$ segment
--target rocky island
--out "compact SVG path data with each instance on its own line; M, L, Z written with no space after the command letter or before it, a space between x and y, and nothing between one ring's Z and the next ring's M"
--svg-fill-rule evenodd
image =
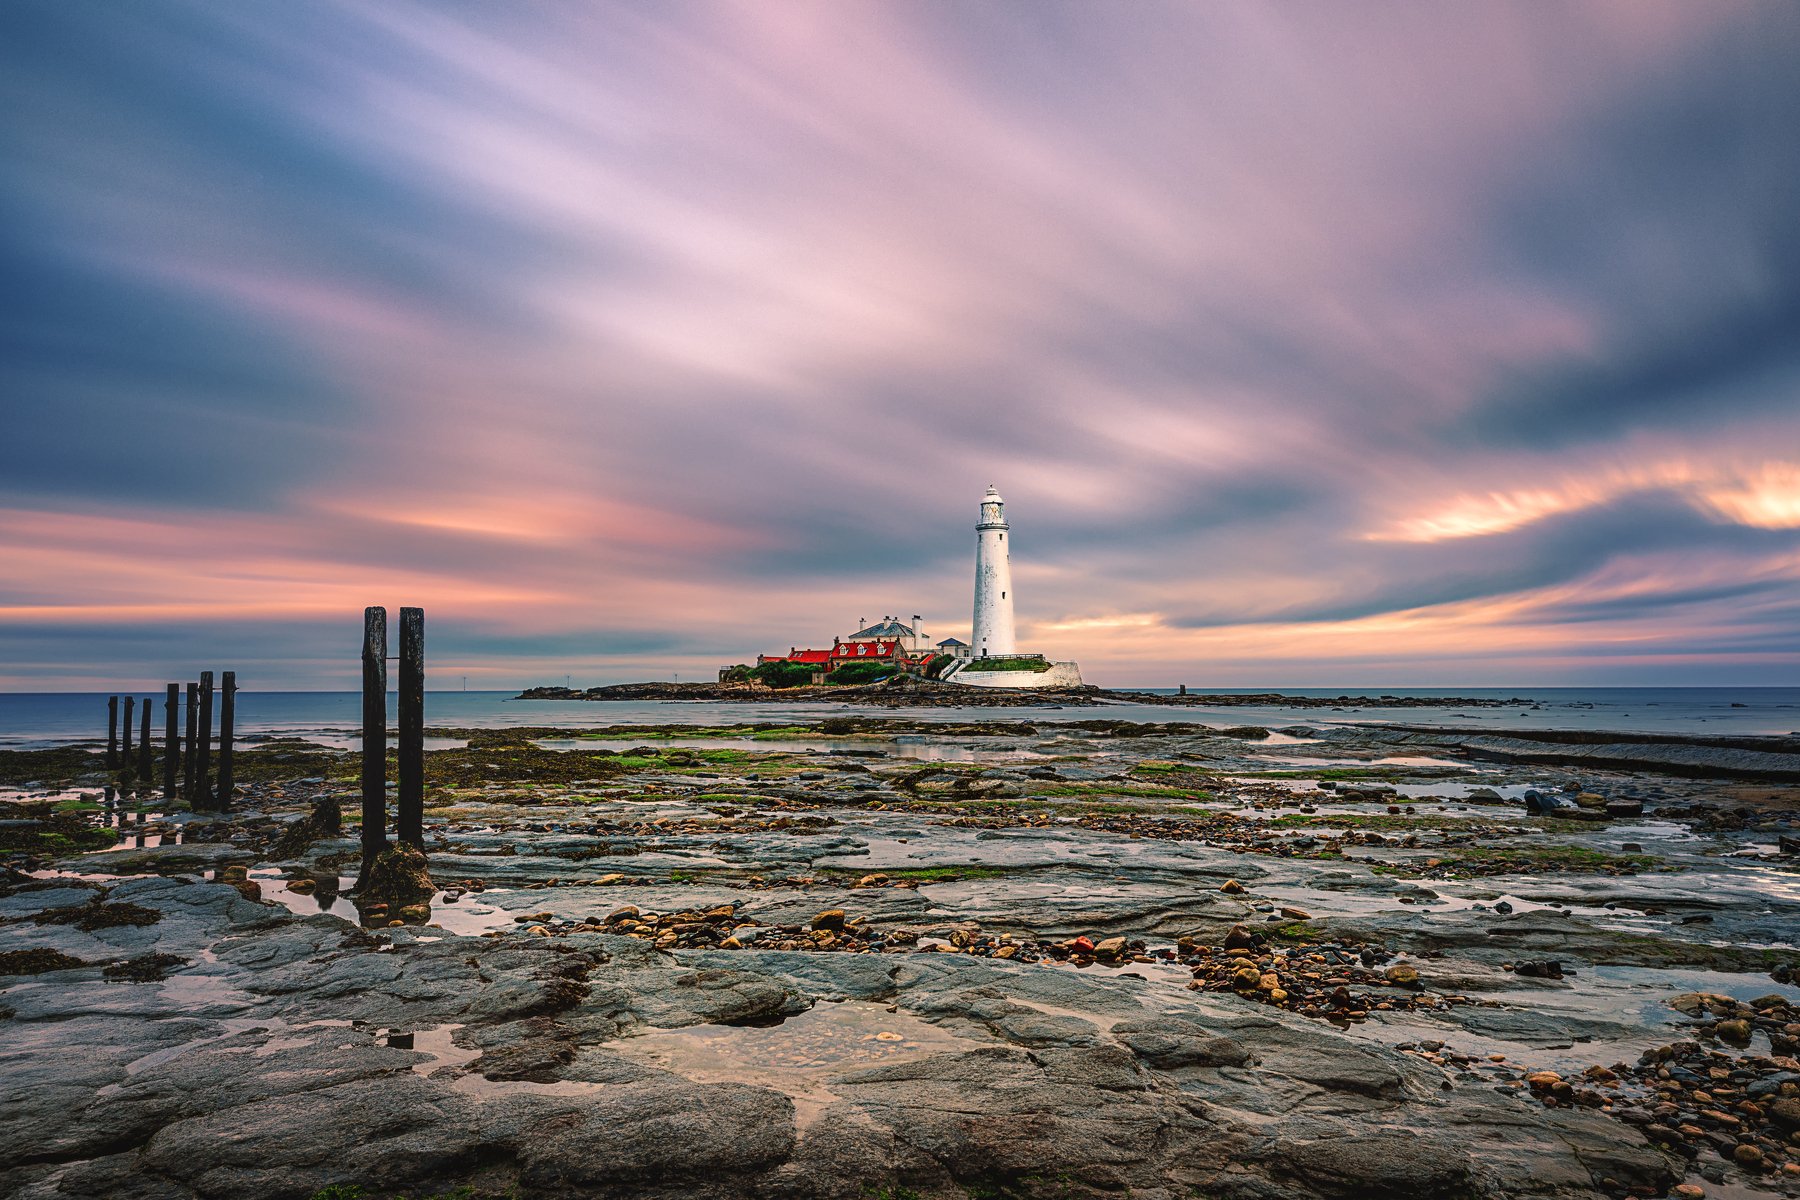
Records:
M354 752L285 736L241 749L232 812L191 813L114 788L91 744L0 753L0 1194L25 1198L814 1197L1463 1198L1800 1195L1800 845L1797 740L1518 735L1400 725L1317 729L1125 722L1094 712L960 722L857 713L793 722L428 730L425 898L350 903L357 856Z
M1169 693L1098 688L1092 685L1064 688L985 688L977 690L909 675L876 683L851 686L814 686L770 687L756 682L682 683L656 681L598 686L582 689L565 686L539 686L526 689L516 699L608 701L669 700L732 702L843 703L895 707L1015 707L1096 706L1107 702L1202 707L1244 707L1278 705L1291 708L1331 708L1352 705L1374 708L1472 708L1532 707L1535 702L1520 697L1511 699L1393 695L1320 697L1273 693Z

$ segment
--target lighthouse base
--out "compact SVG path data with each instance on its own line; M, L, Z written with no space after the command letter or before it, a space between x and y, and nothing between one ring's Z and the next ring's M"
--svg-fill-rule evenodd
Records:
M1026 689L1061 688L1080 687L1083 683L1077 662L1054 662L1046 664L1046 669L996 670L980 669L981 659L967 659L957 664L942 676L945 681L974 687Z

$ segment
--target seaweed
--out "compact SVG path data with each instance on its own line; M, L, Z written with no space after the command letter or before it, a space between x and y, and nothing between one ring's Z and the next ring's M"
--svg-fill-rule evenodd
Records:
M33 948L0 952L0 976L20 976L80 968L89 965L81 960L54 950L43 948Z
M126 902L107 904L99 895L86 904L46 910L37 914L33 919L39 925L72 925L83 932L94 932L101 929L130 926L139 927L152 925L160 921L163 915L160 911Z
M105 774L105 763L100 749L92 743L76 743L59 747L40 749L0 750L0 784L16 786L29 783L64 784Z
M106 966L102 972L103 977L112 982L158 982L166 978L169 971L176 968L189 965L191 960L173 954L152 952Z

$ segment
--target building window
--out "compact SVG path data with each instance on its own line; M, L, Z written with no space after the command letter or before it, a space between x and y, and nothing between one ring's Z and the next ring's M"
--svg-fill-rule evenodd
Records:
M1007 594L1005 591L1002 591L1001 596L1002 599L1006 598Z

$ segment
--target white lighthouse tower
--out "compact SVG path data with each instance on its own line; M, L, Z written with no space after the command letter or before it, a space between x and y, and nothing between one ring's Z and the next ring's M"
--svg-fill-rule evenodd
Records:
M977 533L976 572L971 646L956 652L956 661L943 668L938 678L946 682L975 687L1018 689L1071 688L1083 686L1078 663L1054 662L1042 653L1020 653L1015 642L1014 607L1010 562L1009 527L1004 514L1004 501L991 484L981 502Z
M1003 510L1003 501L994 486L990 485L981 503L977 534L976 569L971 653L976 657L1013 655L1016 651L1010 558L1007 540L1008 527Z

